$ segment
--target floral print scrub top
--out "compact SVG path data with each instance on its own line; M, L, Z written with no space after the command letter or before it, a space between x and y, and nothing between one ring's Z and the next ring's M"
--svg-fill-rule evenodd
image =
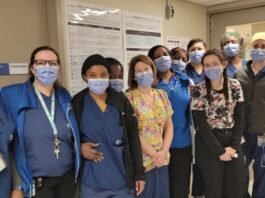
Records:
M126 94L133 107L135 112L138 119L138 127L140 136L148 143L154 148L158 151L162 149L163 145L163 131L166 120L169 116L172 116L173 112L170 102L167 95L163 90L157 89L152 89L155 95L154 104L146 104L140 92L136 89L128 92ZM152 170L155 166L150 156L143 154L143 161L146 171ZM164 165L168 165L169 161L169 154L168 157Z

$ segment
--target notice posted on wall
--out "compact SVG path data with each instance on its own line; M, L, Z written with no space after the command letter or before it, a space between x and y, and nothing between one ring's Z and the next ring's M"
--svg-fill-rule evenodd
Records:
M27 74L28 72L28 63L0 63L0 75L12 75Z
M168 36L167 39L167 46L169 50L174 49L172 48L178 47L182 48L186 50L187 48L187 46L189 42L192 39L187 37L172 36Z
M68 40L70 71L70 90L73 95L87 86L81 78L81 69L84 61L88 56L93 54L98 53L105 57L112 57L118 60L123 64L123 57L121 21L121 12L119 9L102 7L76 1L67 1L67 20L68 36Z
M155 16L136 13L132 12L124 11L122 13L123 28L124 50L124 62L127 66L124 69L125 76L127 76L128 71L128 65L132 57L141 54L147 55L149 49L155 45L162 44L162 18Z

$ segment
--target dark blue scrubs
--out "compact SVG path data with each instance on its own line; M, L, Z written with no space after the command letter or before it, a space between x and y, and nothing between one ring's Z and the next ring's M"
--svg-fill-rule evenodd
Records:
M228 62L227 69L227 76L230 78L235 78L235 75L238 69L233 65L234 64L230 62L229 64ZM248 61L242 60L242 67L245 67L247 62Z
M81 186L85 185L84 189L81 188L81 194L87 194L82 191L87 190L105 191L109 190L113 191L127 188L127 177L124 163L123 152L124 148L123 143L123 128L121 125L120 114L117 108L111 105L107 105L105 112L102 111L91 96L88 93L85 97L84 106L84 110L82 115L80 129L82 142L92 142L101 144L96 149L104 154L104 159L99 162L95 162L91 160L85 160L83 166L84 168L82 174L81 182ZM87 193L88 195L91 191Z
M195 69L194 70L193 66L188 67L191 69L187 70L187 73L188 77L192 79L195 85L196 85L202 81L204 80L204 72L200 73L202 74L197 73Z
M55 101L55 123L58 131L58 135L61 142L60 147L59 160L57 160L54 151L54 137L52 128L48 119L44 111L38 98L35 93L35 97L37 104L37 108L33 109L28 109L25 114L24 133L26 156L27 162L31 170L34 177L39 176L48 176L53 177L58 176L62 176L74 166L74 149L71 128L62 110L56 96ZM43 99L46 104L49 111L51 110L51 98L44 95L42 95Z

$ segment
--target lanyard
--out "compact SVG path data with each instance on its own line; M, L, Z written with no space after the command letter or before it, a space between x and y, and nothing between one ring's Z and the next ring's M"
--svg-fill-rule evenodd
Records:
M49 121L53 130L53 133L56 138L58 135L57 129L54 121L55 115L55 93L54 93L55 91L52 92L51 109L51 114L49 111L46 104L45 103L42 96L40 92L35 88L35 93L36 93L39 100Z

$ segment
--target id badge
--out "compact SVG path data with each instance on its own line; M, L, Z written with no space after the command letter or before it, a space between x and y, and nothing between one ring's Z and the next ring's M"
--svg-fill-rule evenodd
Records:
M259 147L261 147L265 146L265 135L260 135L258 136L257 137L257 143Z
M6 161L4 159L2 154L0 152L0 172L4 170L7 166Z
M31 190L30 194L32 195L30 196L34 197L36 194L36 186L35 182L36 184L35 179L33 179Z

